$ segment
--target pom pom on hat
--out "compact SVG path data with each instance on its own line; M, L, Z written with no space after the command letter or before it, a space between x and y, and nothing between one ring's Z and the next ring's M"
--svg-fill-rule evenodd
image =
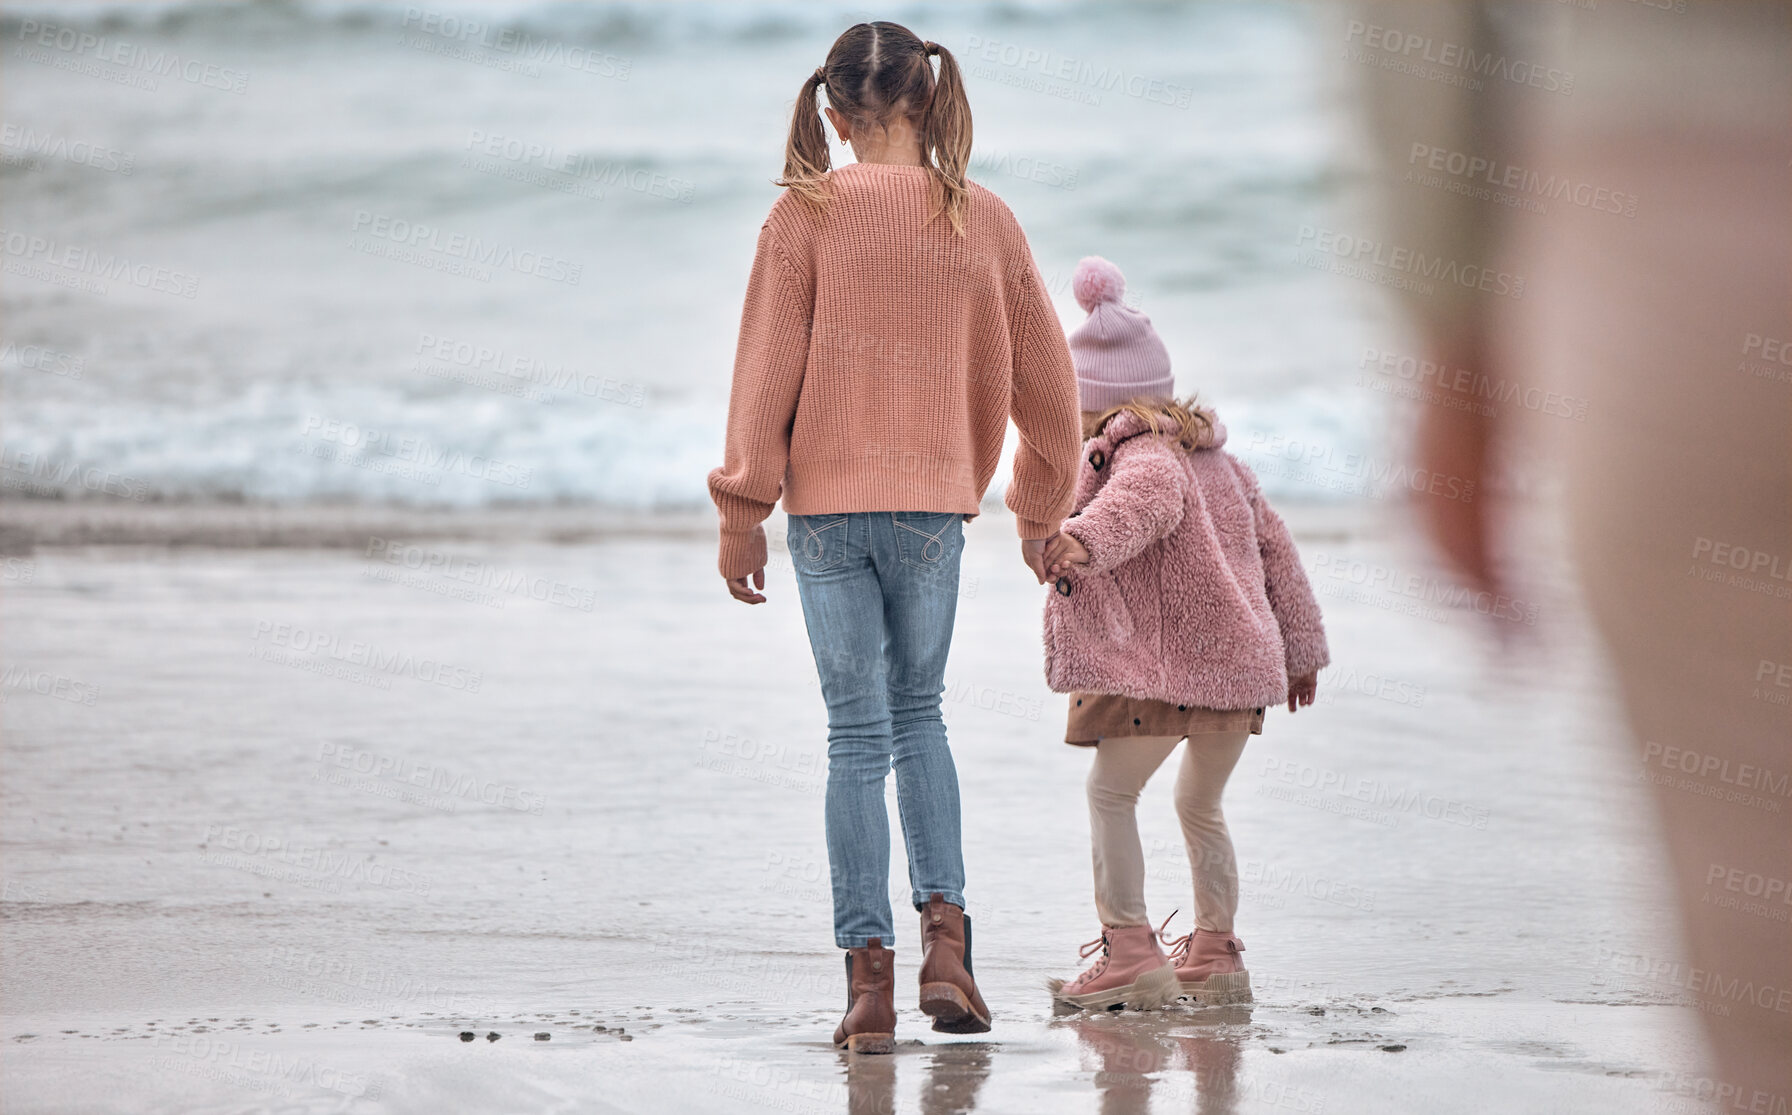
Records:
M1169 354L1146 314L1122 302L1126 284L1119 267L1104 258L1092 256L1080 260L1072 276L1073 294L1089 316L1069 334L1068 343L1077 380L1081 410L1098 412L1139 397L1160 398L1172 395L1174 387Z
M1090 256L1082 259L1074 269L1072 286L1074 295L1079 305L1087 312L1092 312L1098 304L1121 301L1125 290L1125 279L1119 268L1111 262L1099 256Z

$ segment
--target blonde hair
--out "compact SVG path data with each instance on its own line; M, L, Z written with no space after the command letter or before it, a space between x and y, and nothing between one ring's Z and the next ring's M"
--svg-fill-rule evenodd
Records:
M836 39L824 63L805 81L797 99L787 140L784 173L776 182L820 206L829 200L823 177L831 167L830 153L815 94L825 86L829 104L859 128L884 123L899 116L916 122L923 162L941 199L941 206L957 235L964 235L963 214L970 193L965 176L972 148L972 118L960 71L950 51L936 43L921 40L905 27L888 21L855 24ZM940 58L937 79L929 58Z
M1124 413L1132 414L1143 420L1153 435L1166 435L1165 418L1177 425L1176 442L1184 451L1193 451L1208 437L1212 429L1212 421L1197 405L1196 397L1191 395L1184 399L1135 398L1101 412L1083 412L1083 433L1085 440L1097 436L1116 417Z

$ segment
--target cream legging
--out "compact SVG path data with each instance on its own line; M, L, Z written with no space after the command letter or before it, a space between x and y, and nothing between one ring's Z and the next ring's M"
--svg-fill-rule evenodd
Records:
M1136 804L1144 785L1174 749L1180 737L1111 738L1098 744L1087 787L1090 810L1096 906L1103 925L1117 927L1148 925L1144 894L1145 862L1136 821ZM1232 933L1237 904L1237 863L1221 808L1221 795L1251 733L1245 731L1190 736L1175 786L1175 801L1193 877L1196 927L1213 932Z

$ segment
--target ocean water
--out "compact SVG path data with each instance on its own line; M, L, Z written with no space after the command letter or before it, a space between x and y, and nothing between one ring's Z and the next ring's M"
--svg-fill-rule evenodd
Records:
M705 472L719 461L739 303L758 225L774 199L792 98L840 29L862 18L894 18L955 51L966 71L977 134L972 176L1006 198L1022 221L1067 327L1081 319L1067 277L1086 253L1115 259L1171 350L1179 387L1216 404L1245 453L1359 453L1379 436L1383 397L1354 383L1357 353L1388 342L1388 312L1375 289L1304 268L1295 258L1296 234L1349 200L1349 101L1320 57L1321 13L1304 4L904 3L873 10L825 3L267 3L0 4L0 497L362 502L457 506L572 502L645 509L703 506ZM1266 470L1271 492L1321 499L1363 498L1297 470Z

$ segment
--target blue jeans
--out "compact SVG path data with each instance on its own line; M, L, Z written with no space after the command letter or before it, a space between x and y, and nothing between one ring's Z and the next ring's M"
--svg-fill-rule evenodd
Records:
M964 876L958 782L941 715L945 668L955 620L963 539L962 517L955 513L869 512L789 517L788 545L828 716L828 771L825 811L836 941L841 948L863 947L874 936L891 948L895 939L889 898L890 846L885 797L886 776L893 767L914 903L918 909L935 892L962 908Z

